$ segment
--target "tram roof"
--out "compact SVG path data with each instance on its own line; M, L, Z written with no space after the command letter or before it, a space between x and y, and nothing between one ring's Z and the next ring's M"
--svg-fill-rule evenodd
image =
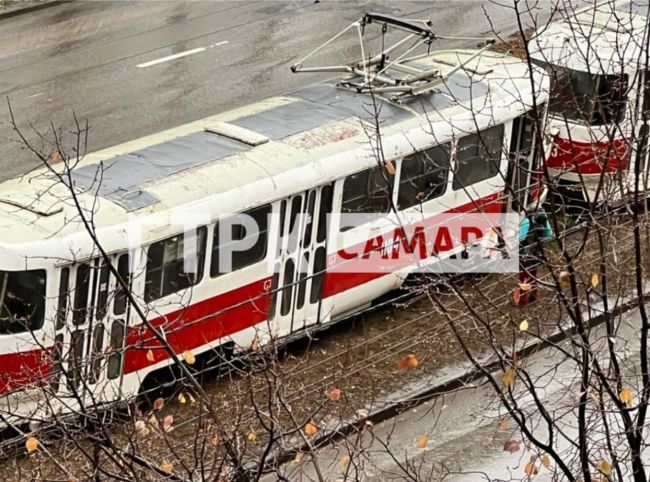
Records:
M475 124L486 126L512 118L533 104L527 66L521 60L486 50L432 91L410 99L399 105L341 88L329 83L307 87L285 96L276 97L87 155L73 168L71 177L80 204L90 211L103 247L110 253L127 247L126 225L132 216L201 214L206 219L201 224L344 176L375 164L371 146L375 108L379 119L385 157L396 158L411 150L411 145L431 145L476 129ZM26 175L0 184L0 270L11 254L24 253L24 258L43 251L49 258L80 259L92 255L92 245L80 221L70 191L43 168ZM471 50L437 51L417 62L444 68L474 54ZM170 229L169 223L148 228L141 239L144 244L179 232L178 225ZM540 85L547 89L546 77L538 74ZM21 258L19 270L32 262ZM63 169L61 162L52 167Z
M529 42L530 55L534 59L558 66L596 74L617 74L637 69L639 61L643 59L645 35L648 28L648 0L619 0L614 2L606 1L594 7L590 7L562 17L540 28Z

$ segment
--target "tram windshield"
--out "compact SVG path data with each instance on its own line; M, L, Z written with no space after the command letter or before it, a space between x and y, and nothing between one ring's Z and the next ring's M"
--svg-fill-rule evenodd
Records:
M552 77L551 98L549 108L550 112L564 116L569 120L579 121L591 125L599 125L615 123L621 121L624 115L628 80L627 75L597 75L582 71L545 65Z
M38 329L43 326L45 310L45 300L46 278L45 270L31 270L27 271L13 272L0 271L0 335L5 334L19 333Z

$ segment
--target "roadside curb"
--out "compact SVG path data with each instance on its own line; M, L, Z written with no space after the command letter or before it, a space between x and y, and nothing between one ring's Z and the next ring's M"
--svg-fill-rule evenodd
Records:
M363 417L345 422L334 429L329 430L310 441L284 450L267 459L264 464L263 473L269 473L269 469L273 469L290 462L300 453L306 453L326 446L339 441L355 433L360 433L366 426L370 426L383 422L432 399L454 390L459 389L479 379L484 378L486 373L496 371L502 368L500 360L478 360L478 367L472 366L463 373L453 375L434 384L428 388L402 400L391 402ZM522 359L551 346L558 344L576 335L578 331L576 327L561 329L545 338L537 339L518 347L513 353L518 359ZM588 320L585 327L588 330L606 322L608 318L617 317L638 308L640 302L639 297L633 296L605 312L597 314ZM643 302L650 301L650 292L645 292L641 298Z
M24 14L33 12L57 5L67 3L69 3L73 0L44 0L37 3L31 3L27 5L23 6L16 6L12 7L10 6L5 10L0 10L0 21L9 18L17 16Z

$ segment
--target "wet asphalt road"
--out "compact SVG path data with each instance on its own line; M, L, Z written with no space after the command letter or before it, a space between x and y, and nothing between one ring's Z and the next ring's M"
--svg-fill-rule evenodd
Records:
M513 31L516 24L512 11L489 1L369 1L347 2L328 0L300 2L262 1L229 1L191 2L153 1L128 2L90 1L62 4L9 18L0 18L0 180L15 176L36 165L36 160L21 147L10 128L6 98L10 100L21 126L31 123L38 129L45 129L51 124L71 129L73 110L79 118L90 121L89 151L95 150L136 138L274 95L282 94L302 85L324 78L322 74L290 74L289 65L367 11L375 11L414 18L430 18L438 34L475 36L491 32L492 27L501 34ZM350 59L356 46L352 38L340 48L341 58ZM194 54L170 60L160 60L189 51Z

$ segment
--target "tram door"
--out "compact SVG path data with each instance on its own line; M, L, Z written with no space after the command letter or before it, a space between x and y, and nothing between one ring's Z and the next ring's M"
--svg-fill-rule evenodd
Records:
M538 168L536 160L535 137L534 123L530 118L528 114L516 118L513 122L512 128L507 181L512 190L508 210L520 211L523 208L527 207L532 200L531 196L535 181L532 172Z
M328 219L332 209L333 193L333 184L328 184L293 196L280 203L280 226L269 305L269 318L274 335L282 336L312 324L326 321L327 311L323 306L322 297L327 256Z
M75 398L80 397L86 405L90 406L117 399L121 393L123 355L128 315L128 306L126 292L118 283L106 264L100 258L61 269L59 297L59 307L55 328L56 363L54 380L58 385L58 390ZM111 261L124 281L129 282L129 261L127 253L111 257Z

